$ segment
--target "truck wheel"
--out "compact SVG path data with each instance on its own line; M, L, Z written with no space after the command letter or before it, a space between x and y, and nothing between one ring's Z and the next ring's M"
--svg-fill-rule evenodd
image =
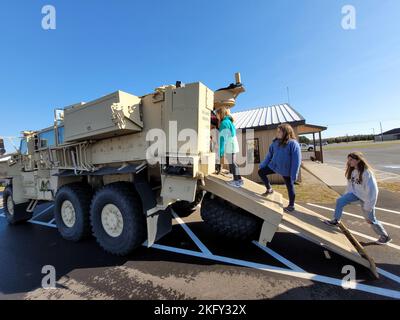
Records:
M89 215L90 209L90 204L92 196L92 189L88 186L78 183L64 185L58 191L55 198L54 209L54 216L58 230L62 237L67 240L77 242L87 237L91 234L90 229Z
M3 192L3 198L4 212L7 220L9 224L13 225L25 222L32 218L32 214L26 211L29 203L24 203L16 205L13 199L13 194L12 187L8 186Z
M191 202L185 201L178 201L176 202L171 206L173 210L178 216L182 218L187 217L194 213L199 203L202 201L203 197L203 191L200 191L196 193L195 201Z
M95 194L91 206L90 217L92 228L92 232L98 243L104 250L112 254L123 256L128 254L143 243L146 238L147 230L145 217L143 213L141 201L135 190L133 185L129 183L114 183L104 187Z
M261 231L262 223L262 219L252 215L244 210L235 206L228 202L210 193L206 193L203 200L201 208L201 216L205 223L215 232L231 239L244 241L257 239Z

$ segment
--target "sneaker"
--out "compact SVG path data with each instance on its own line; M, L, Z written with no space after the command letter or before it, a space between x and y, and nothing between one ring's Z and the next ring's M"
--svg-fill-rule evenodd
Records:
M262 196L266 196L270 195L274 193L274 190L272 189L267 190L264 194L263 192Z
M323 222L328 225L331 226L337 226L339 223L339 221L335 219L331 219L333 220L324 220Z
M284 207L284 211L288 213L291 213L295 211L295 210L294 206L289 206L285 208Z
M382 235L376 242L376 244L381 245L385 245L391 242L392 242L392 238L391 238L388 236L386 236Z
M244 181L241 179L239 180L237 180L237 183L240 185L238 186L243 186L244 185Z
M232 181L228 181L227 184L231 186L236 188L240 188L242 186L239 181L234 180Z

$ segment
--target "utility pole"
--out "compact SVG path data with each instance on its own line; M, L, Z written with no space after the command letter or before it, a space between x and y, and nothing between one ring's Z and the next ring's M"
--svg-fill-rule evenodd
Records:
M382 122L380 122L381 136L381 141L383 142L384 141L383 136Z
M375 128L372 128L373 132L373 142L377 142L375 140Z

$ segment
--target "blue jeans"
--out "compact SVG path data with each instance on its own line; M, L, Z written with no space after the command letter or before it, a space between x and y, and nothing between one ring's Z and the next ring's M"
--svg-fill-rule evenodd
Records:
M360 201L362 205L362 209L363 207L363 203L355 194L351 193L347 193L337 199L336 204L335 215L335 219L339 221L341 218L343 214L343 208L347 205L354 202ZM375 208L373 208L371 212L366 212L363 208L362 211L364 216L367 220L367 221L372 227L376 234L380 236L388 236L388 234L382 225L376 218L375 212Z
M289 201L289 206L294 206L295 202L295 196L294 181L289 177L283 177L288 191ZM260 168L258 172L258 173L260 177L264 183L267 189L269 190L272 188L268 178L267 176L271 174L275 174L275 172L267 166L268 167Z

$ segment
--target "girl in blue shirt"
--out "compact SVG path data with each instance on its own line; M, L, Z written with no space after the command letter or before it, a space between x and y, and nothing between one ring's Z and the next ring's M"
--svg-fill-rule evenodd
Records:
M298 142L297 142L293 128L288 124L283 124L278 126L277 133L277 138L272 143L269 148L269 152L263 162L260 164L258 173L265 185L267 189L264 195L268 195L274 192L267 176L276 173L283 176L288 192L289 200L289 205L285 208L285 212L293 212L295 203L295 191L294 184L298 177L301 163L301 150Z

